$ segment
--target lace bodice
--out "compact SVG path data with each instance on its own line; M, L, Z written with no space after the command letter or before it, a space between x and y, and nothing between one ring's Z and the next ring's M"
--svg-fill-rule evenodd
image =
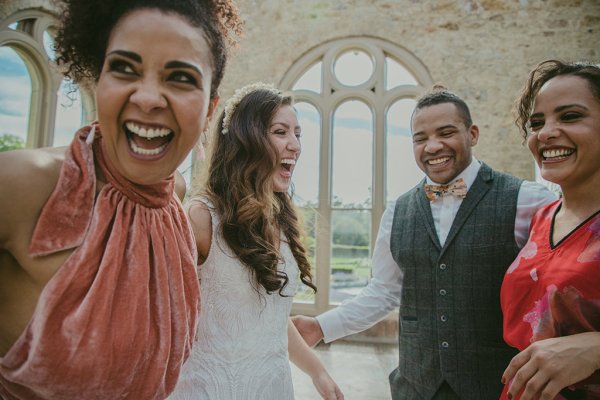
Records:
M211 211L213 229L211 245L207 259L199 268L201 284L201 308L197 336L191 356L185 363L176 389L169 399L182 400L192 399L229 400L277 400L294 399L287 345L287 323L298 279L298 266L287 243L282 240L280 250L285 263L280 266L288 274L289 282L282 293L290 297L281 297L278 292L268 295L261 285L258 289L250 270L237 259L222 237L218 228L220 221L207 200L191 200L205 202Z

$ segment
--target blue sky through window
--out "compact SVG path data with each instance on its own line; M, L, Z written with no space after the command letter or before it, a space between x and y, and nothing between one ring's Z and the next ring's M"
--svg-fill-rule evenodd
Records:
M15 51L3 45L0 49L0 135L9 134L17 136L26 141L30 100L31 94L31 81L26 67L22 60Z

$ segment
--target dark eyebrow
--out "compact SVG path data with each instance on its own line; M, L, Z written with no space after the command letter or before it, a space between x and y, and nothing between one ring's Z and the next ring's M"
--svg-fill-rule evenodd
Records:
M574 103L575 104L568 104L559 106L554 109L554 112L557 113L564 111L565 109L574 108L579 108L588 111L588 108L583 105ZM529 119L543 117L545 113L539 112L530 115Z
M199 68L191 64L185 62L179 61L171 61L165 64L165 68L175 69L178 68L192 69L193 70L200 75L203 75ZM115 54L123 57L128 58L138 63L142 63L142 57L138 54L134 52L122 50L115 50L107 54L107 56Z
M281 125L285 127L287 129L291 128L290 127L288 124L281 122L275 122L271 124L270 127L272 127L276 125ZM297 130L301 130L301 126L300 125L296 125L294 128L295 132Z
M449 124L447 125L446 125L436 128L435 131L438 132L442 131L446 129L457 129L457 127L455 125ZM417 132L415 132L411 135L414 137L418 135L425 135L425 132L421 131Z
M580 108L586 110L588 110L588 108L583 105L574 103L575 104L569 104L560 106L555 109L555 112L559 112L564 110L568 108L573 108L571 107Z
M436 131L441 131L447 129L457 129L455 125L450 124L448 125L447 125L436 128Z
M285 123L281 122L274 122L269 126L272 127L276 125L281 125L285 127L287 130L289 127L289 125Z
M185 62L179 61L171 61L166 63L165 68L176 69L178 68L191 69L201 76L203 76L203 75L200 69L194 65Z
M130 51L120 50L115 50L107 54L107 56L109 56L115 54L131 59L137 63L141 63L142 59L140 55L136 53Z

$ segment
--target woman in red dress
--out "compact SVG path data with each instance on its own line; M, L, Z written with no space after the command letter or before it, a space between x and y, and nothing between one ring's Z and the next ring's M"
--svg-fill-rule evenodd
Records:
M600 399L600 146L600 69L597 65L550 60L541 63L532 71L522 94L517 103L518 117L517 122L540 169L543 178L560 186L562 197L539 211L532 220L529 240L506 273L501 292L501 299L504 316L504 337L507 343L521 351L509 364L501 380L506 384L502 398L527 400L532 399Z

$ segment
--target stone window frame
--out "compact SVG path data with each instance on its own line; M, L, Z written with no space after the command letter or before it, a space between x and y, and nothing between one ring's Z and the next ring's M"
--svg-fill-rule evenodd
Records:
M58 102L57 94L64 78L53 61L49 57L44 47L43 35L47 30L51 35L58 22L55 16L47 11L39 9L24 9L16 12L0 21L0 46L8 47L18 54L27 68L31 82L31 95L29 111L26 147L33 148L52 146L53 142ZM95 103L93 93L78 85L81 96L84 123L92 121L95 113ZM16 23L16 30L8 27Z
M386 186L386 117L388 109L397 101L404 99L416 99L432 87L433 80L425 64L409 51L402 46L380 38L364 36L333 39L316 46L297 59L284 75L278 87L293 93L296 102L306 102L315 107L320 116L321 129L319 185L317 215L315 267L315 280L319 289L315 297L314 304L295 302L292 312L309 315L316 315L335 307L329 303L330 282L331 222L332 215L331 196L331 182L333 115L339 105L348 100L360 100L372 109L374 130L371 226L371 249L373 249L381 218L386 206L385 194ZM373 74L367 81L359 85L350 87L342 84L334 77L334 63L338 56L352 49L364 52L371 57L373 64ZM417 80L417 85L401 85L386 90L385 61L389 57L403 66ZM294 84L312 67L318 62L322 62L321 71L321 93L306 90L293 90Z

